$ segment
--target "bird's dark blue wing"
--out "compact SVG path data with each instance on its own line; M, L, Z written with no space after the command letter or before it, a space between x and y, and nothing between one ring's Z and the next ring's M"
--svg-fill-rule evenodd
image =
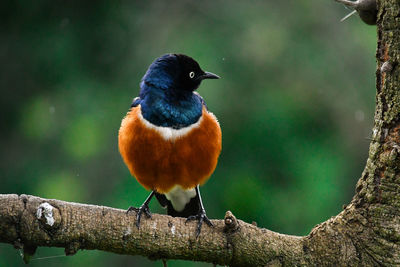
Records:
M208 112L208 108L206 103L202 97L196 92L195 93L195 94L200 100L202 104L206 109Z
M131 107L135 107L139 105L141 101L141 98L139 97L135 97L137 98L134 98L132 103L131 106Z

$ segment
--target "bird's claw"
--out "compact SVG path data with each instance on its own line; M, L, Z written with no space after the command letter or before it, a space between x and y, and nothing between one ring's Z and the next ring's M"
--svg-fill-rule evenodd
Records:
M149 209L148 205L143 204L140 208L132 207L132 206L128 208L127 213L127 214L131 211L135 211L137 213L136 218L136 224L137 228L139 228L142 214L144 213L148 219L152 217L152 214Z
M130 206L126 212L126 214L127 214L132 211L138 212L139 208L138 208L131 206Z
M205 211L204 210L200 210L198 214L190 216L186 219L185 224L190 221L194 220L198 220L198 222L196 232L196 238L200 235L201 229L203 222L205 222L208 226L212 227L214 226L211 221L210 221L206 215Z

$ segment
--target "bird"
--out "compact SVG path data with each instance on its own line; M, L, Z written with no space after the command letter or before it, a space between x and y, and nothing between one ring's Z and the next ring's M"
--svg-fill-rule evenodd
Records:
M185 224L190 221L197 220L196 237L200 235L203 222L212 227L213 225L206 214L200 193L199 186L204 184L215 170L222 147L222 137L220 125L214 114L210 112L204 100L196 90L204 79L220 79L218 75L202 70L197 61L187 55L179 54L165 54L154 60L147 70L140 83L140 89L139 96L133 99L130 109L122 120L118 135L118 142L119 150L124 162L132 175L144 188L152 191L140 208L130 207L127 212L136 211L136 226L139 228L143 213L147 218L151 218L151 213L148 206L151 200L155 196L162 207L166 208L169 216L186 218Z

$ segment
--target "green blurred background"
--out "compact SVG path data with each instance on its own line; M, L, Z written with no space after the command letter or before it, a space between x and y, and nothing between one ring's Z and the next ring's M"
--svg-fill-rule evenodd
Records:
M232 210L237 217L249 222L256 221L259 226L287 234L307 235L312 227L341 211L343 205L350 201L367 157L370 132L373 122L375 95L375 59L376 27L366 26L355 16L343 23L338 21L350 11L330 0L240 1L215 0L211 1L23 1L0 2L0 60L1 116L0 193L34 194L40 197L109 206L124 209L143 202L148 193L131 177L118 152L117 135L121 120L130 106L133 97L138 95L140 80L149 65L156 57L169 52L180 52L194 57L204 69L219 74L224 79L204 82L198 91L219 119L223 134L223 149L216 172L201 190L208 217L222 219L226 210ZM31 266L162 266L161 261L153 262L139 256L124 256L98 251L79 251L75 256L31 261ZM23 266L19 252L7 244L0 244L0 266ZM63 249L40 247L34 257L43 257L63 254ZM210 264L170 261L170 266L208 266ZM150 208L155 212L164 212L154 200Z

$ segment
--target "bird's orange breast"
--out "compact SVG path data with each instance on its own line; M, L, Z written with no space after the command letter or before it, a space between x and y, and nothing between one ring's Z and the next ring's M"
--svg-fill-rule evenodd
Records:
M184 189L192 188L199 184L203 184L210 176L216 167L219 154L221 150L221 130L216 118L203 107L202 116L197 123L193 126L176 130L165 127L158 127L151 124L144 119L141 114L140 105L131 109L123 120L119 132L119 149L124 161L128 167L132 175L147 189L155 190L160 193L166 193L176 185L180 185Z

